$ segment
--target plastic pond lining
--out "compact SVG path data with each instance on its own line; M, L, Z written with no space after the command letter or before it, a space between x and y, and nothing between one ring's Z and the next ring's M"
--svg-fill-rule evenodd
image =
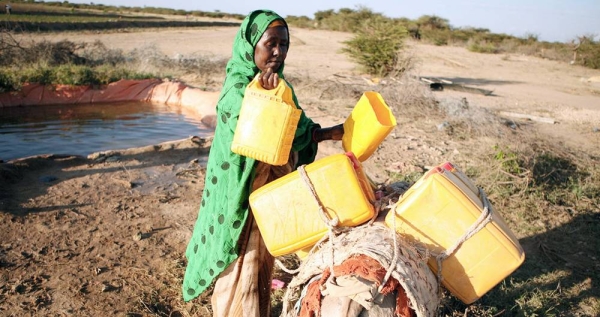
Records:
M37 84L25 84L20 91L0 94L0 108L4 107L66 104L103 103L135 101L165 104L180 107L183 113L202 120L207 125L214 127L216 112L216 105L220 92L209 92L187 86L181 82L155 79L146 79L144 80L122 80L97 88L90 86L75 86L65 85L49 86Z

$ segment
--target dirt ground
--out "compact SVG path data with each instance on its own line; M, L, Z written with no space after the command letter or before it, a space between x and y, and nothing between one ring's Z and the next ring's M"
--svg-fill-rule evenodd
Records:
M211 141L195 138L146 148L111 152L89 158L75 157L37 157L0 165L0 316L204 316L209 314L205 297L185 305L178 294L185 263L184 252L192 231L200 203L206 157ZM597 157L600 152L600 71L529 56L476 54L458 47L440 47L409 42L409 53L417 62L414 75L434 77L493 91L491 97L455 90L431 92L438 100L460 102L482 108L528 126L530 133ZM411 122L398 118L399 124L372 159L365 164L368 173L380 182L386 181L389 170L400 172L418 171L446 160L464 160L469 154L467 145L446 140L436 127L444 122ZM127 50L154 46L169 56L196 54L208 54L221 57L229 56L236 28L205 28L201 29L175 29L128 33L84 34L75 33L37 36L53 40L68 39L75 42L100 40L109 47ZM290 51L286 65L287 77L309 79L315 82L339 81L344 78L373 82L372 78L360 75L347 57L338 53L343 41L351 37L345 33L292 29ZM324 107L308 89L297 91L307 115L325 126L342 122L353 106L333 101ZM327 143L320 148L320 157L341 151L340 143ZM554 124L515 118L514 113L556 120ZM192 86L196 83L192 77L184 79Z

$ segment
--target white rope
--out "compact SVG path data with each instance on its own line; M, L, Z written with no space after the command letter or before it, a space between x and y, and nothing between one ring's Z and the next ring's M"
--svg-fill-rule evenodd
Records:
M298 268L294 269L290 269L285 266L280 260L276 259L275 258L275 262L280 269L289 274L294 275L300 272L301 266L301 264Z
M442 262L450 256L455 253L458 248L467 240L477 233L487 225L492 219L493 210L491 204L482 189L478 188L481 199L484 207L481 214L475 222L469 227L461 238L453 245L435 256L438 268L437 275L440 284L442 280Z
M307 187L311 193L319 208L319 213L326 226L328 227L328 234L331 247L330 275L329 280L335 283L334 268L334 232L335 228L339 225L339 219L337 216L330 218L329 214L325 210L325 208L320 200L314 187L305 169L305 165L300 165L297 169L304 183Z
M397 264L398 258L398 247L397 234L395 230L396 226L396 218L395 215L392 219L392 228L389 228L389 232L392 234L393 244L393 256L385 275L380 285L377 290L378 293L381 293L382 289L389 279L391 275ZM393 206L390 199L388 206L385 207L391 209Z
M383 267L387 267L387 271L377 291L380 295L383 286L392 278L396 279L405 290L411 305L419 317L433 316L439 304L439 294L440 284L434 273L430 270L426 263L431 254L429 250L420 245L412 243L396 233L395 228L397 219L392 219L392 226L386 226L379 222L372 225L366 224L355 227L342 227L332 228L335 233L335 254L340 262L356 254L363 254L377 260ZM306 260L302 262L300 271L288 285L283 302L283 311L281 315L287 317L297 316L297 312L292 307L299 302L298 296L300 289L304 290L315 275L321 274L326 267L330 267L330 260L328 254L332 251L322 249L333 248L333 244L329 244L325 241L328 236L324 235L322 239L312 248ZM393 203L396 192L376 200L380 212L393 206L386 206L382 203L387 200Z
M434 312L439 302L437 279L435 275L426 264L426 256L416 249L410 240L403 239L401 235L397 235L397 258L395 267L391 269L392 273L387 283L393 278L399 282L405 290L409 298L411 307L417 311L417 317L428 317L435 316ZM357 254L361 254L374 259L380 263L384 269L388 267L389 263L393 263L394 253L393 241L390 230L382 221L371 226L365 225L350 228L347 232L336 236L335 250L336 264L341 263ZM293 293L284 304L293 306L300 291L307 286L307 282L314 276L323 272L329 265L329 251L330 244L326 243L322 246L326 249L317 250L315 255L302 264L302 270L288 285L286 294ZM380 298L376 294L377 288L372 290L374 298ZM298 316L291 314L281 316L290 317ZM291 311L290 307L287 311Z

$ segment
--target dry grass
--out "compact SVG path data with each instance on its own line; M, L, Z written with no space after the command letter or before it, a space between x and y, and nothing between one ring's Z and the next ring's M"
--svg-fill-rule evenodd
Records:
M58 42L43 41L39 42L25 41L17 41L11 32L0 31L0 91L10 91L19 90L24 82L34 82L45 84L95 85L105 84L122 79L162 78L180 78L194 82L204 89L221 85L222 72L228 60L221 58L193 55L188 56L180 55L170 57L165 55L152 45L145 46L126 53L117 49L110 49L101 42L85 43L77 43L65 40Z
M396 117L403 121L402 126L426 127L435 122L447 122L445 128L419 136L425 143L436 144L441 139L451 142L462 155L456 162L488 195L492 203L518 237L526 252L526 261L520 268L476 303L466 306L447 293L439 314L446 316L570 316L597 316L600 312L600 289L594 286L600 277L597 251L600 247L600 239L597 234L600 229L600 167L596 158L587 154L547 140L538 139L533 132L534 126L506 122L485 109L468 103L465 99L435 99L425 86L407 76L397 80L387 80L387 84L376 86L393 109ZM403 181L403 175L392 175ZM431 167L441 162L430 161ZM386 151L387 146L379 150Z
M471 147L471 160L466 170L486 192L496 209L505 219L511 228L517 235L526 251L526 261L517 271L473 305L466 307L451 297L446 300L442 312L447 315L457 316L468 310L482 316L494 316L501 313L513 316L596 316L600 313L598 300L600 293L593 285L600 278L596 255L600 242L595 233L600 229L599 197L600 193L600 170L595 160L584 153L576 153L569 149L530 137L526 131L521 131L501 137L491 138L496 132L496 126L486 132L479 127L473 139L464 146L471 146L481 140L481 148ZM476 135L487 135L483 139Z

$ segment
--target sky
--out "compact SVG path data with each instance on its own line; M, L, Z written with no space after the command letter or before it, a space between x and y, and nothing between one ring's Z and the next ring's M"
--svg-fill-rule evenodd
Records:
M110 0L97 0L92 3L117 6L140 7L153 7L214 12L235 13L244 15L255 9L272 9L284 17L291 15L314 18L314 12L344 8L357 9L362 6L391 18L405 17L411 19L415 19L423 15L434 15L447 19L453 27L469 27L486 28L495 33L504 33L521 37L531 34L537 35L539 40L567 42L581 35L592 35L600 39L600 0L477 0L364 0L360 1L348 0L307 0L285 1L237 0L198 1L182 0L130 0L126 1ZM90 1L80 1L76 0L69 3L90 3Z

